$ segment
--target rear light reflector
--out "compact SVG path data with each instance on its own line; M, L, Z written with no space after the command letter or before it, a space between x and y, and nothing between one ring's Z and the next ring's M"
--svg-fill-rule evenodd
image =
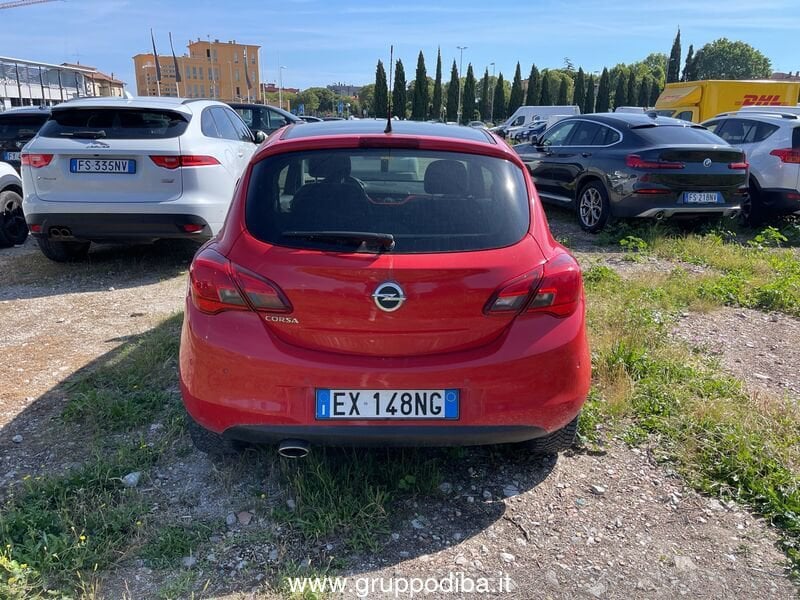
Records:
M640 155L632 154L626 157L626 166L637 169L681 169L685 168L685 164L681 162L675 162L659 160L652 161L643 159Z
M188 167L211 166L220 164L218 160L212 156L198 155L151 155L150 158L157 166L171 170L180 167Z
M787 196L788 199L793 200L800 200L800 194L796 193L788 193Z
M747 162L735 162L729 164L728 168L732 170L745 170L749 168L749 163Z
M32 168L41 168L49 165L53 158L53 154L44 154L22 153L21 158L21 165L29 166Z
M771 151L770 155L778 157L783 163L796 164L800 164L800 149L788 148L786 149L776 149Z
M671 192L665 189L647 188L642 189L637 189L633 192L637 194L652 195L661 195L668 194Z
M181 229L187 233L196 233L201 232L204 228L204 226L199 224L184 224Z
M532 292L541 280L543 268L540 267L512 280L503 285L490 299L484 309L485 314L498 314L517 313L527 304L531 297Z
M747 187L739 187L735 193L737 195L741 195L743 196L749 194L749 188Z
M216 314L223 311L236 310L289 313L292 308L282 291L273 283L239 267L233 266L230 261L216 251L207 248L199 253L194 259L190 268L190 292L193 303L200 311L210 314Z
M543 312L558 317L566 317L574 313L579 306L583 297L581 272L578 263L571 255L563 253L544 265L544 275L526 311L527 313L536 312Z
M29 228L32 233L41 233L42 229L42 225L40 224L34 224L29 226Z

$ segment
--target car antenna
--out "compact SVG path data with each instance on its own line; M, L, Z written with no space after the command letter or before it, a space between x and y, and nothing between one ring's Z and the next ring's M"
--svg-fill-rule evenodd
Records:
M393 92L392 88L393 68L393 44L390 47L390 65L389 82L387 104L387 124L384 133L388 134L392 132L392 121L391 117L392 111L392 94Z

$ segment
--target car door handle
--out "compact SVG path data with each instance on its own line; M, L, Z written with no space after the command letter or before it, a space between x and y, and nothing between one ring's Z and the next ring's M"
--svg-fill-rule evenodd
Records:
M587 158L592 156L592 153L588 152L585 152L581 153L581 155L582 157Z

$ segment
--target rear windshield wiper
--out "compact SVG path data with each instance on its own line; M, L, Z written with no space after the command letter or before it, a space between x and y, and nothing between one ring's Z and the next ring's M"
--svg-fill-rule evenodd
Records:
M105 138L107 135L105 130L97 130L93 131L83 131L65 132L61 132L59 135L66 137L71 137L83 139L94 139Z
M338 244L346 244L358 246L377 246L380 251L391 251L395 246L394 235L383 233L348 231L286 231L282 233L282 237L294 238Z

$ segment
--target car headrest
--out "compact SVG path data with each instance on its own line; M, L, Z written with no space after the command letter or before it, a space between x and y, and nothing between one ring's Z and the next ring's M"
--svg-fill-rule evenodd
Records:
M332 179L340 180L350 175L351 167L350 157L345 154L334 153L329 155L317 156L312 157L309 161L308 171L311 176L315 178Z
M466 168L461 161L444 159L432 162L426 169L424 179L424 189L426 193L431 194L462 195L467 195L468 185Z

